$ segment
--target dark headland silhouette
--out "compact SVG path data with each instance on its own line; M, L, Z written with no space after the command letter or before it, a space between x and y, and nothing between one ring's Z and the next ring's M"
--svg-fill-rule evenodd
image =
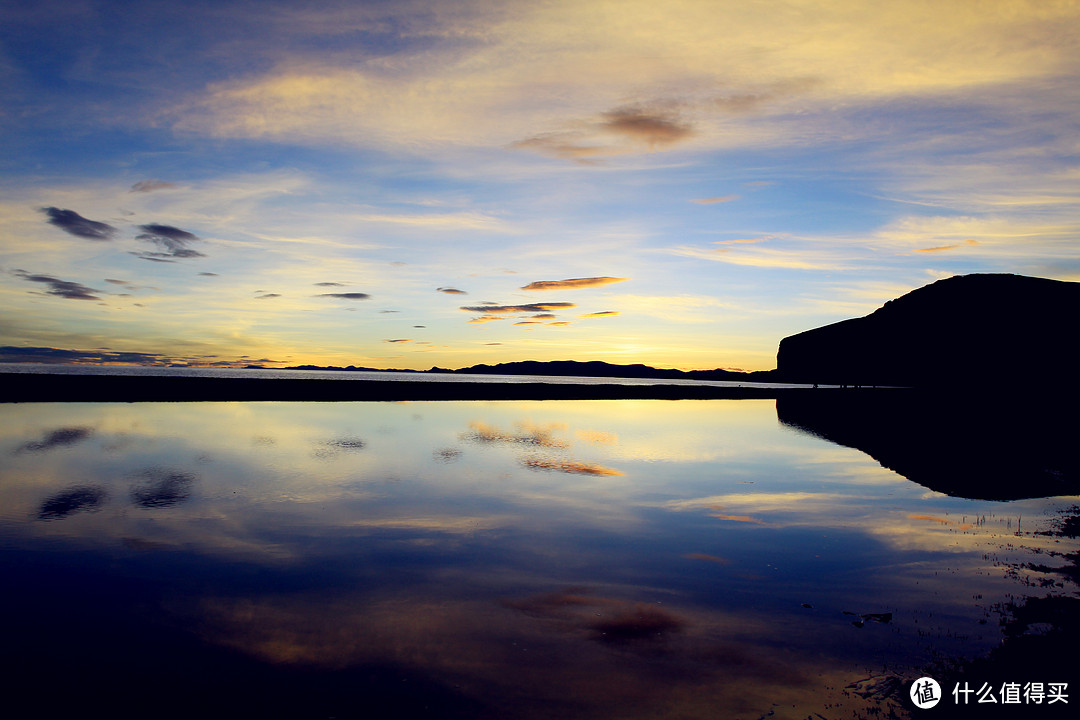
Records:
M779 344L776 375L792 382L806 382L937 387L959 384L1034 382L1071 382L1075 375L1078 347L1076 326L1080 311L1080 283L1005 274L973 274L940 280L888 302L872 314L809 330L783 339Z

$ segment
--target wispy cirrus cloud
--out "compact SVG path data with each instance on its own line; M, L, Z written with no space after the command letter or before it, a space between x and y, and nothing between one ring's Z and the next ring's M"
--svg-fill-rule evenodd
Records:
M575 278L551 281L538 281L527 284L520 289L524 290L537 291L575 289L597 287L625 281L629 278L602 276L600 277Z
M716 248L712 249L688 246L679 246L669 250L672 254L717 262L750 267L807 270L842 270L851 268L851 263L838 260L833 252L818 258L814 253L789 250L760 248L753 251L734 252L732 248Z
M601 312L596 312L584 314L577 316L580 318L599 318L617 316L622 313L619 311L599 311Z
M768 241L776 238L777 236L767 235L749 238L741 238L719 241L715 241L711 244L717 245L740 244L755 244Z
M380 214L376 213L360 215L357 219L366 222L391 224L455 230L479 230L506 231L511 229L504 219L479 212L457 212L453 213Z
M73 210L51 207L40 208L40 211L48 216L48 223L57 227L71 235L82 238L101 241L110 240L116 235L117 229L107 223L91 220L80 215Z

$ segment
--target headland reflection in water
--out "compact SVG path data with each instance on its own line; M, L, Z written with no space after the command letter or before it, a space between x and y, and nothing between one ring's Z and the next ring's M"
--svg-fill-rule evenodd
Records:
M0 599L9 625L4 650L7 682L39 701L39 718L106 709L113 717L245 717L786 718L863 716L874 707L904 714L907 681L941 658L976 658L1000 644L1002 609L1025 598L1075 594L1074 576L1062 571L1076 540L1041 534L1080 500L1070 496L996 501L949 496L909 481L862 453L780 423L775 401L646 401L340 403L83 403L0 405L0 563L9 588Z

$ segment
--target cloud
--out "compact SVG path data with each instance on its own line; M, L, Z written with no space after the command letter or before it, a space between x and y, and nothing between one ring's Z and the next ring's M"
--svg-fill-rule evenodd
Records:
M539 321L519 321L512 324L516 326L523 325L535 325L544 324Z
M336 282L319 282L314 284L315 286L322 287L343 287L344 284Z
M204 254L189 247L191 243L202 240L192 233L172 226L152 223L138 226L142 232L135 238L150 243L162 248L163 252L140 252L132 253L142 259L159 262L173 262L178 259L205 257Z
M674 110L678 103L662 102L653 105L665 105L668 109L649 109L643 106L624 106L603 112L587 121L577 123L567 130L536 134L509 144L512 148L530 150L551 156L587 164L595 162L597 158L636 152L644 149L650 152L666 148L695 136L695 131L691 125L678 117Z
M366 293L356 292L349 292L347 293L324 293L317 296L318 297L327 297L351 300L365 300L370 298L370 295ZM397 312L388 310L380 312Z
M965 243L933 247L925 248L918 248L913 252L928 253L939 252L961 248L967 246L975 246L979 244L975 239L968 239Z
M601 128L609 132L624 136L647 146L651 149L668 146L690 137L695 132L689 125L679 122L673 117L634 108L620 108L602 114Z
M13 274L27 281L48 285L49 289L45 293L67 299L88 300L101 300L93 293L102 292L76 282L63 280L47 275L31 274L21 270L14 270Z
M704 205L713 204L726 203L734 201L740 198L740 196L736 194L734 195L730 195L696 199L692 199L691 202Z
M620 311L599 311L601 312L596 312L584 314L577 317L581 318L597 318L615 316L622 314Z
M104 350L69 350L47 347L26 347L4 346L0 348L0 362L28 362L48 364L73 364L90 363L94 364L113 363L124 363L154 365L168 364L169 358L160 354L135 352L115 352Z
M540 313L576 307L576 303L564 302L557 302L553 303L533 303L518 305L494 305L464 306L459 309L470 312L478 312L487 314L530 313Z
M110 278L106 278L104 282L112 284L118 285L132 291L145 289L154 290L160 290L160 288L153 286L148 286L138 285L130 281Z
M512 143L510 147L520 149L530 150L562 159L573 160L583 164L591 164L595 162L594 158L612 154L610 150L599 144L586 144L575 141L578 136L564 133L552 133L538 135Z
M708 148L809 142L820 134L853 136L869 123L843 123L843 112L892 103L980 94L992 103L995 88L1039 88L1058 78L1070 79L1075 51L1063 29L1077 22L1075 2L991 1L986 12L972 12L965 3L894 3L870 13L858 2L833 3L827 12L806 12L807 3L770 3L771 12L753 12L735 3L717 4L686 0L661 5L643 0L616 3L501 3L495 13L486 2L440 3L437 13L403 2L377 35L404 32L382 52L351 55L345 45L291 52L292 34L271 45L266 69L203 85L199 93L165 111L161 120L182 131L274 141L426 150L519 144L579 159L636 150L673 147L690 140ZM360 26L344 18L342 28ZM552 127L577 130L547 133Z
M849 269L849 264L837 261L828 255L824 255L819 259L809 252L800 254L794 251L761 248L752 252L740 253L733 253L731 248L704 249L687 246L678 246L669 250L673 254L735 265L766 268L802 269L809 270L830 270L834 271Z
M219 277L218 273L208 272L201 272L197 274L200 276L213 277Z
M258 296L254 299L265 299L278 298L283 296L277 293L266 293Z
M736 522L765 525L766 523L762 520L748 516L742 515L733 515L718 513L711 513L710 517Z
M384 339L383 342L388 343L407 343L411 341L411 339Z
M571 325L571 322L567 321L559 321L553 322L546 323L551 326L562 327Z
M459 289L451 287L441 287L436 289L439 292L447 294L454 294L463 295L468 293Z
M148 179L134 183L129 192L136 193L146 193L158 190L177 188L176 184L155 179Z
M739 244L755 244L771 240L776 238L776 236L768 235L750 238L742 238L718 241L714 241L712 244L716 245Z
M521 288L523 290L543 291L561 289L573 289L604 286L609 284L626 281L626 278L603 276L601 277L575 278L562 280L533 282Z
M495 316L486 315L478 317L469 320L468 322L474 324L480 324L493 321L501 320L505 319Z
M361 221L451 229L505 231L510 227L501 219L479 212L459 212L453 213L393 214L370 214L357 217Z
M46 207L39 210L49 216L48 223L57 227L74 236L94 240L111 240L118 230L108 224L88 219L71 210L52 207Z

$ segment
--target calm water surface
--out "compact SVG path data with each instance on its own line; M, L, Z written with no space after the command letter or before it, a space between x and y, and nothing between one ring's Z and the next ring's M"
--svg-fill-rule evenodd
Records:
M935 660L981 656L1002 642L1001 609L1012 600L1077 591L1068 578L1053 571L1077 542L1040 533L1080 500L1072 497L991 502L947 496L908 481L856 449L842 447L779 423L774 401L647 401L357 403L27 404L0 406L0 569L4 574L5 680L38 702L38 718L104 709L114 717L806 718L863 716L877 705L902 711L902 691L873 691L885 678L914 678Z

